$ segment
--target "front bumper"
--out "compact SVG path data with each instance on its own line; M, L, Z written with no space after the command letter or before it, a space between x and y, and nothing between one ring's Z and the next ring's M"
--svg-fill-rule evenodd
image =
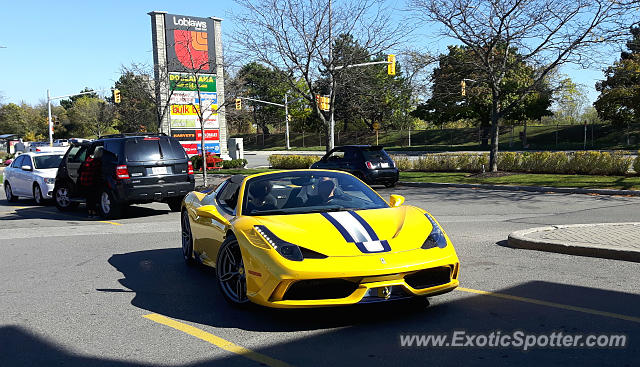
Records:
M284 261L290 266L283 266L282 261L275 256L260 257L260 249L242 247L247 273L247 294L250 300L261 305L277 308L303 308L344 305L382 301L421 296L433 296L451 291L459 285L459 261L453 248L424 250L420 249L398 253L389 253L352 257L331 257L324 259L306 259L300 262ZM304 282L309 282L308 293L295 292L292 296L293 287ZM334 292L322 290L322 283L337 286ZM437 272L441 274L432 282L428 282L428 272ZM329 294L340 294L338 298L323 298ZM423 274L426 281L415 281ZM303 299L310 294L313 299Z
M42 182L37 182L40 186L41 192L44 200L45 199L52 199L53 197L53 192L55 185L56 184L49 184Z

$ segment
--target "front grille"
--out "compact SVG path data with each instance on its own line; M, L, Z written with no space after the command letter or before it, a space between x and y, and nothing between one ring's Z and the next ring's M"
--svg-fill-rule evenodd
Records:
M282 300L308 300L331 299L345 298L352 294L358 287L358 284L341 279L315 279L311 280L303 280L293 283L285 293Z
M434 268L421 270L404 277L406 283L415 289L423 289L445 284L450 282L451 276L451 266L443 266Z

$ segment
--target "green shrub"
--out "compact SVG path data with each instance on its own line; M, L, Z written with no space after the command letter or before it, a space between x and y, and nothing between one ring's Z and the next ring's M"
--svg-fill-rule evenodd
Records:
M223 166L222 165L223 169L228 169L243 168L247 165L247 160L245 159L233 159L231 160L226 160L222 162Z
M195 155L189 158L192 163L193 169L196 170L196 171L201 169L203 165L203 161L202 156L198 155Z
M503 152L498 154L498 170L503 171L510 171L508 172L521 171L522 169L521 165L522 159L522 154L513 152Z
M269 161L271 168L286 169L300 169L309 168L312 164L316 162L321 158L320 156L302 155L269 155Z
M568 166L567 173L606 175L622 175L626 174L633 159L626 157L624 152L615 152L612 154L607 152L587 151L574 152Z
M639 152L638 150L637 155L633 162L633 168L637 175L640 175L640 150Z
M611 167L611 174L616 175L625 175L628 171L631 164L633 160L632 158L625 155L625 152L617 151L610 155L612 160Z
M397 168L401 171L408 171L412 169L412 163L410 159L408 157L404 156L399 156L396 155L392 156L392 159Z

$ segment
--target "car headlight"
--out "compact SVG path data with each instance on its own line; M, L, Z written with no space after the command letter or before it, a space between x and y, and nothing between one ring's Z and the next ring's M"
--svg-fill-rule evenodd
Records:
M281 255L285 258L289 260L296 261L302 261L304 258L300 249L297 245L287 242L279 238L263 225L255 225L254 227L257 232Z
M432 225L432 230L431 232L421 247L423 249L429 249L437 247L441 248L445 248L447 245L447 241L441 229L434 219L430 215L425 213L425 215Z
M46 184L54 184L55 182L55 178L44 178L45 185Z

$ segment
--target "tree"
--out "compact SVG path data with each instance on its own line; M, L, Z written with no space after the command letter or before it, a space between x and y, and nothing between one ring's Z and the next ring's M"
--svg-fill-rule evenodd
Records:
M554 115L558 124L563 123L573 124L580 123L580 120L587 104L587 96L583 87L575 83L568 77L561 80L555 101Z
M239 92L244 97L277 103L284 103L284 97L288 89L286 82L286 76L279 70L270 68L255 62L253 62L243 66L238 72L237 77L241 86ZM253 119L255 124L260 127L264 134L270 134L269 125L278 124L284 120L284 109L280 107L246 100L242 102L253 107Z
M396 76L388 75L386 65L373 65L349 68L343 68L336 72L335 81L335 120L341 122L345 132L350 125L356 125L355 130L365 126L372 131L375 122L384 123L389 127L394 115L410 107L407 103L411 101L413 91L409 82L403 75L401 64L396 62ZM367 49L361 46L351 35L341 34L334 40L334 57L338 65L348 65L386 60L387 56L383 54L371 55ZM317 82L318 89L324 94L329 94L331 78L326 76Z
M98 94L94 92L95 93L91 93L80 95L75 95L68 98L70 99L64 99L60 100L60 105L66 110L70 110L74 105L77 100L86 96L93 98L100 98ZM86 87L79 93L93 92L93 89Z
M123 73L113 87L121 91L121 103L115 104L117 116L116 128L121 132L125 133L129 132L146 131L154 132L158 130L157 117L155 106L153 84L148 75L140 74L135 74L133 71L123 70Z
M8 133L17 134L28 140L45 140L48 135L48 130L47 111L45 103L41 103L33 107L24 103L20 105L10 103L0 107L0 134Z
M628 51L623 51L620 60L615 62L614 65L608 67L605 72L606 79L597 83L595 88L601 93L594 104L600 118L608 121L615 125L626 125L640 122L640 26L635 26L631 28L631 34L632 38L627 43Z
M73 107L68 111L70 120L73 121L73 133L80 136L88 136L92 135L96 137L100 137L113 129L113 123L115 112L113 105L108 103L102 99L89 96L82 96L74 101Z
M439 24L442 36L454 38L470 49L474 57L472 61L479 78L488 88L487 96L490 102L491 134L490 169L497 172L497 160L499 129L499 121L507 115L525 98L545 81L560 66L567 63L586 65L597 59L604 46L611 45L620 40L622 24L629 24L628 20L638 7L632 0L594 0L586 1L564 0L412 0L411 4L420 18L426 21ZM515 92L507 93L503 83L511 69L510 60L514 49L519 51L521 61L534 67L534 76L516 88Z
M327 149L333 148L333 134L331 117L336 109L336 85L338 74L335 66L341 66L329 50L334 34L349 34L370 54L376 55L397 44L410 29L405 25L394 27L390 18L391 12L383 8L381 0L360 0L335 4L330 9L331 1L303 0L237 0L247 10L236 18L238 28L234 35L234 44L239 46L241 54L248 58L282 71L286 76L290 89L306 99L308 105L313 107L316 116L329 131ZM330 79L329 88L330 111L326 113L321 111L315 100L317 94L322 92L316 81L328 74Z
M449 52L438 57L438 65L432 72L431 96L425 103L418 106L413 115L441 127L448 122L453 122L463 119L473 119L478 121L483 128L489 127L491 122L491 88L483 78L482 71L475 66L475 53L467 46L449 46ZM551 104L551 91L549 85L544 81L538 85L523 98L519 98L518 93L520 87L531 82L534 77L534 68L524 62L516 49L512 49L506 62L508 69L499 85L505 101L517 101L512 108L503 115L503 120L524 121L531 119L539 119L543 116L551 114L548 109ZM465 96L461 90L461 83L465 80Z

